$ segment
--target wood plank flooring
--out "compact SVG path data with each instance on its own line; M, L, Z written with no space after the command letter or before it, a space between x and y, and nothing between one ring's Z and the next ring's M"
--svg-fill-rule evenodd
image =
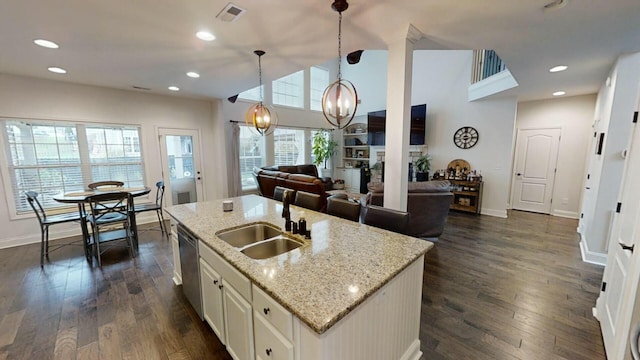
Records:
M590 316L598 294L603 268L581 262L576 232L577 221L514 211L506 219L451 212L443 235L433 250L426 255L420 337L424 359L605 359L598 322ZM146 231L140 235L140 255L131 260L126 250L114 250L104 255L102 269L90 266L85 260L80 247L67 247L53 253L43 270L39 265L39 244L0 250L0 359L230 359L229 355L208 326L199 320L178 287L172 283L171 243L157 231Z
M582 262L576 233L577 221L533 213L510 211L508 219L451 212L444 233L426 258L423 286L423 301L420 338L425 359L605 359L599 324L590 314L598 295L603 271L602 267Z

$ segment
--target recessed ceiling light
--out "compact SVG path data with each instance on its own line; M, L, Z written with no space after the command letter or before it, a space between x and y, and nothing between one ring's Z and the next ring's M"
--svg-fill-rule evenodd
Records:
M201 75L196 72L188 72L186 75L191 78L199 78L200 76Z
M65 74L68 72L64 69L59 67L50 67L47 69L51 72L59 74Z
M37 45L47 48L55 49L59 48L59 45L51 41L43 39L37 39L33 42Z
M200 39L206 41L212 41L216 39L215 35L207 31L200 31L196 33L196 36Z
M566 94L566 92L564 91L557 91L552 94L554 96L561 96Z
M170 86L167 88L171 91L178 91L180 90L179 87L175 86Z
M549 68L549 72L553 72L552 73L556 72L560 72L565 70L569 67L565 65L559 65L554 67L550 69Z

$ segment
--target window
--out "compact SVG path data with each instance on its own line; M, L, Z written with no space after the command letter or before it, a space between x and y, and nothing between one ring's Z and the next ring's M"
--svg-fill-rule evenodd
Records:
M281 105L299 108L304 108L304 71L299 71L276 80L272 82L273 100L273 105Z
M260 101L263 99L264 89L264 85L256 87L240 93L238 97L242 99L254 101Z
M314 66L310 68L310 109L313 110L322 111L322 98L324 91L329 85L329 71L324 68Z
M277 128L274 132L274 165L288 165L301 164L305 163L304 130L289 129L283 128Z
M256 134L249 128L245 126L240 126L239 145L239 158L242 190L250 190L258 188L252 173L254 167L261 167L265 165L265 144L264 137Z
M36 191L42 195L40 200L45 208L62 207L66 205L53 201L52 196L61 192L82 191L90 181L116 180L123 181L127 187L144 187L144 168L140 148L140 129L136 127L118 126L104 126L54 122L4 120L4 126L8 151L8 167L15 206L18 214L32 211L23 194L26 190Z

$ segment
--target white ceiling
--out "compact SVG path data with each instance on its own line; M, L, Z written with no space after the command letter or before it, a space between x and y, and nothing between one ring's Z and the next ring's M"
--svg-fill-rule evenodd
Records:
M117 88L130 89L134 86L150 88L151 92L193 97L225 98L257 85L257 60L252 50L263 49L268 53L262 58L265 77L276 78L335 58L337 51L337 13L330 9L331 0L233 0L234 4L248 10L236 22L226 23L215 18L228 0L111 0L107 1L87 0L46 1L38 0L4 0L0 6L0 72ZM425 35L416 47L426 49L495 49L521 85L513 91L520 101L549 98L554 90L565 90L568 96L597 92L619 54L640 51L640 0L568 0L565 8L543 13L542 8L549 0L351 0L349 9L343 14L343 54L359 49L386 49L386 44L403 39L410 23ZM38 47L31 42L39 37L57 42L61 47L55 50ZM193 35L201 29L209 29L218 38L207 44ZM547 69L558 64L569 64L569 70L551 75ZM67 75L56 75L47 71L48 66L58 66L69 70ZM186 77L187 70L201 73L199 80ZM182 90L176 94L166 90L169 85L179 86Z

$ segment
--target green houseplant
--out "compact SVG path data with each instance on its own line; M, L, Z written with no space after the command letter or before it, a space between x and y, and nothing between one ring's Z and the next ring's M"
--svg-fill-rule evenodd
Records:
M416 161L416 181L428 181L429 177L429 172L431 164L431 157L427 154L426 154L419 157Z
M314 157L314 164L318 166L323 163L323 167L326 171L327 167L327 160L331 158L338 144L337 142L333 140L331 135L331 131L322 129L318 131L313 135L312 142L312 150Z

